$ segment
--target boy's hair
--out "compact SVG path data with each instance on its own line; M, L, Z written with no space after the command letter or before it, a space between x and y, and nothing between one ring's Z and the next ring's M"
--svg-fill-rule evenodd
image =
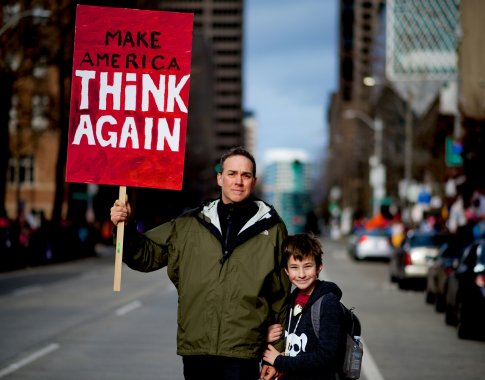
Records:
M230 157L239 155L247 158L252 162L253 168L252 173L255 178L256 176L256 163L254 157L249 151L242 147L238 146L239 147L234 147L229 150L222 155L220 159L219 165L219 173L222 173L225 160Z
M288 262L291 257L298 261L302 261L304 258L313 257L315 261L317 268L322 264L323 253L321 243L314 235L306 233L302 233L300 234L290 235L286 237L282 244L283 260L283 266L287 269Z

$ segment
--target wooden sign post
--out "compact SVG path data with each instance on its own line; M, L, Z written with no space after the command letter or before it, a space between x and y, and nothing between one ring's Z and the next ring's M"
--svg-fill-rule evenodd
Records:
M113 291L121 291L121 279L122 267L123 247L124 231L124 227L125 223L120 221L117 225L116 247L115 252L115 261L114 280ZM119 193L119 197L118 199L122 200L126 199L126 186L120 186Z
M77 9L74 47L67 162L66 167L66 181L120 186L120 200L126 199L126 186L179 190L182 188L188 106L192 41L193 13L170 12L78 5ZM124 223L119 223L117 229L114 290L119 291L121 287L121 272L123 249Z

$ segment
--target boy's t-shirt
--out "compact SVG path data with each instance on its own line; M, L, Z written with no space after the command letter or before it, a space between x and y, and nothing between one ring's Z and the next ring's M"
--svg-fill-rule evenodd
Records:
M295 303L293 309L293 315L296 316L301 313L301 312L307 303L310 297L310 294L306 294L298 293L297 298L296 296Z

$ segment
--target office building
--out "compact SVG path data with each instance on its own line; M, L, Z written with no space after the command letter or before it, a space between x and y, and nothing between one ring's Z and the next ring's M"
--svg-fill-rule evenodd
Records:
M243 38L243 0L172 0L168 1L161 1L161 9L171 11L189 11L194 13L194 36L199 36L197 42L205 45L208 50L212 68L212 80L208 89L213 97L213 108L210 113L212 117L210 121L212 128L212 135L207 137L213 139L214 149L211 153L215 161L225 150L235 146L244 144L244 133L242 125L243 114L242 109L242 72ZM198 97L193 100L198 102Z
M264 159L264 166L262 176L262 187L263 199L274 206L286 224L288 229L289 233L300 233L304 231L308 213L312 212L312 195L313 191L312 174L312 166L307 155L304 151L284 149L274 149L268 151Z

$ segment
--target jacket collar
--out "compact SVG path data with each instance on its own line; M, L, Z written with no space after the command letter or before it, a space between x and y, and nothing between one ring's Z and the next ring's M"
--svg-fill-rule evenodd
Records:
M240 232L244 231L250 227L261 221L268 220L275 217L279 217L274 208L263 201L253 197L251 201L255 203L258 208L256 212L242 228ZM203 205L200 210L200 217L217 228L218 231L221 232L221 227L217 210L217 207L220 201L222 200L218 199L216 200L210 201Z

